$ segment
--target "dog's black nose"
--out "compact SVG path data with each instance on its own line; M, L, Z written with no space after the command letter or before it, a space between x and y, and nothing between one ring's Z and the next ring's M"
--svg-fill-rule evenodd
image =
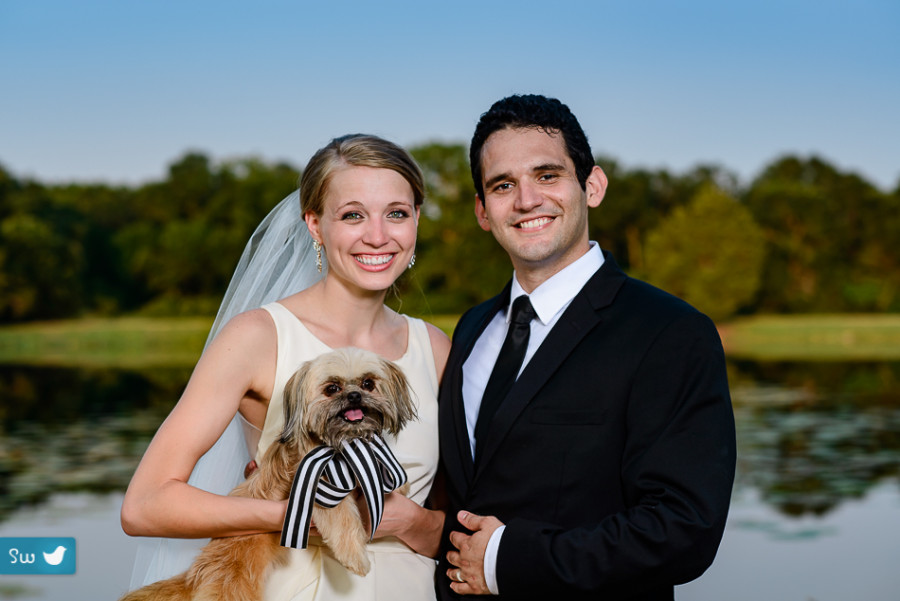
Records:
M361 403L362 398L360 392L356 391L353 391L347 394L347 401L353 404L357 404Z

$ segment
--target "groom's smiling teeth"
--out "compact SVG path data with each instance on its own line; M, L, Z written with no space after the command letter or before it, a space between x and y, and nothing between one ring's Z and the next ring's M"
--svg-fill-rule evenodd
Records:
M517 228L526 230L539 228L551 222L553 218L547 217L538 218L522 222L516 225Z
M392 254L386 254L382 255L356 255L355 257L357 261L365 265L374 266L382 265L390 262L394 255Z

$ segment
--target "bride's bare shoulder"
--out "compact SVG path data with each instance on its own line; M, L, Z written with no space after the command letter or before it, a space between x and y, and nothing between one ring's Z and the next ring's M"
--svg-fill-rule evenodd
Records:
M276 336L275 324L270 314L262 308L257 308L238 314L228 321L216 337L215 342L265 343Z
M450 351L451 343L449 336L442 330L433 324L426 322L433 353L438 379L442 377Z

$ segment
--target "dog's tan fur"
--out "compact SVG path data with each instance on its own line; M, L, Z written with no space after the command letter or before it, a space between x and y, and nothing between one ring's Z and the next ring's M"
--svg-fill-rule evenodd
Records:
M285 426L280 439L270 446L256 471L230 494L236 496L275 500L287 499L298 463L305 454L322 443L340 449L344 441L356 438L370 438L385 431L396 435L408 420L415 418L415 409L404 374L394 364L370 352L354 348L346 348L327 353L303 364L287 383L284 393ZM265 582L272 567L288 562L288 550L280 546L280 532L212 539L187 571L181 575L143 587L124 596L121 601L163 600L222 601L254 601L262 598ZM313 523L337 560L349 570L360 575L368 573L370 567L365 545L369 538L357 505L351 494L334 508L313 507ZM364 410L364 419L352 423L343 419L344 410L357 406ZM350 402L355 396L359 393L360 403Z

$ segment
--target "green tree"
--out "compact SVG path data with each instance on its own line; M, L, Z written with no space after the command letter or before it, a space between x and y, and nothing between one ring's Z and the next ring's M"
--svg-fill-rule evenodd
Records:
M0 220L0 238L4 239L0 252L0 321L18 321L27 319L60 317L73 314L81 308L83 302L81 280L83 268L83 249L74 236L66 236L54 227L53 220L31 213L17 212Z
M769 312L809 312L876 311L900 309L900 255L896 241L900 235L897 197L883 194L856 174L842 172L820 158L784 157L770 165L753 183L746 196L746 202L764 231L770 248L764 271L764 286L760 299L760 309Z
M738 190L735 176L719 166L700 166L680 175L664 170L626 169L609 157L599 159L611 182L603 205L591 215L590 234L627 269L681 295L716 317L750 309L771 312L830 311L900 311L900 188L887 195L854 173L842 172L820 158L783 157L767 167L745 192ZM172 163L165 179L136 187L73 184L49 185L18 179L0 165L0 322L67 317L88 313L114 314L149 307L164 313L211 312L223 293L240 254L254 228L274 204L296 188L299 171L287 164L270 165L253 158L215 163L201 153L188 153ZM475 200L465 146L434 143L412 149L426 177L426 197L419 225L418 262L399 282L389 302L407 313L425 314L457 313L495 293L511 274L508 258L492 236L480 229L473 213ZM748 293L756 281L751 263L765 245L766 251L759 293ZM745 220L745 206L763 231L765 243L754 244L756 226ZM729 273L717 271L730 263Z
M645 251L646 262L644 276L650 282L684 299L706 313L714 320L726 319L751 300L759 288L762 263L765 252L765 238L750 212L736 200L713 185L709 184L702 188L686 206L677 208L647 236Z
M597 157L596 161L604 170L609 181L606 197L598 210L592 212L590 231L591 238L613 253L618 263L627 270L642 271L645 265L644 252L644 236L653 229L675 208L685 205L704 185L713 184L728 192L733 192L737 186L737 180L733 174L718 166L699 166L686 174L677 176L664 169L653 171L643 169L627 170L611 157Z
M129 269L157 312L181 313L212 312L224 292L242 250L254 229L269 210L297 187L298 171L282 163L271 167L257 160L249 159L214 165L204 156L192 152L172 165L167 180L142 186L134 196L135 209L139 217L114 235L114 245L127 260Z
M125 187L100 184L66 184L47 189L55 206L62 208L75 214L80 224L80 242L84 255L81 283L84 293L84 311L103 314L115 314L133 309L146 299L143 291L127 268L125 258L112 243L116 233L140 219L134 211L133 190Z

